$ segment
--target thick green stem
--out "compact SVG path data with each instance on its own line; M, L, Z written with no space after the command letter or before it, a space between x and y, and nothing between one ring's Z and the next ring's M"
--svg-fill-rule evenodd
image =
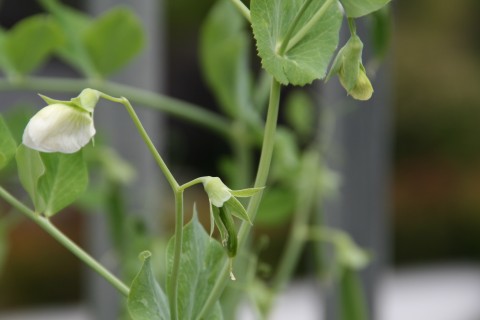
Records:
M175 192L175 208L176 220L175 224L174 253L174 257L171 277L170 278L170 286L169 299L171 315L171 320L176 320L178 317L178 307L177 303L178 299L178 284L181 254L182 250L183 230L183 190L179 190Z
M40 216L20 202L3 188L0 186L0 196L11 205L31 219L45 231L58 241L61 244L111 284L122 294L127 297L130 291L129 287L111 273L92 257L67 237L48 220L47 218Z
M259 163L254 187L264 187L268 177L274 146L278 115L279 105L281 86L279 82L273 79L270 94L270 98L266 122L262 149ZM211 291L203 308L196 318L198 320L206 318L211 311L214 305L219 298L226 284L229 274L229 263L226 261ZM251 221L254 221L262 196L262 191L258 191L250 200L247 211ZM238 233L239 248L243 245L247 238L248 234L251 229L251 225L247 222L243 222Z
M205 108L186 102L153 92L111 82L105 82L91 81L80 79L41 77L26 77L20 81L12 82L5 79L0 79L0 91L26 90L29 91L42 91L65 92L77 93L88 87L101 91L106 92L114 96L122 96L129 97L130 100L147 107L167 113L171 115L200 125L219 133L225 137L230 137L230 123L223 117L209 111Z
M247 20L251 23L251 18L250 11L246 5L240 0L231 0L234 5Z
M294 36L290 38L286 47L285 52L287 52L292 48L305 37L315 24L323 17L327 10L330 6L335 0L326 0L316 13L312 17Z

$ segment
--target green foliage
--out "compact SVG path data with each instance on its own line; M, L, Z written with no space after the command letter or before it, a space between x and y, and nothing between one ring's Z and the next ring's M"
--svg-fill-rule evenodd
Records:
M133 320L170 320L170 314L167 297L156 280L151 265L151 253L147 251L140 253L141 260L143 258L143 266L133 281L130 290L127 303L129 312Z
M41 153L26 147L22 143L17 150L16 157L20 182L29 195L33 202L36 212L43 213L48 217L52 216L59 211L72 203L83 193L87 186L88 182L88 175L86 166L81 151L73 154L49 153Z
M88 16L79 11L73 9L60 3L58 0L41 0L42 5L51 13L64 33L66 39L61 46L57 48L57 54L67 62L75 67L86 75L90 76L94 74L93 65L83 42L82 35L92 21Z
M295 195L290 188L282 187L266 188L255 221L255 225L274 227L285 223L293 215L295 208Z
M2 116L0 114L0 138L1 136L0 143L0 169L4 168L15 155L17 147L17 145L9 129Z
M248 98L250 95L250 79L248 63L249 43L249 36L245 30L245 20L238 12L228 0L221 0L212 8L202 28L200 43L200 54L202 70L205 78L216 97L221 107L231 116L238 116L242 109L244 109L250 104Z
M83 159L82 151L71 154L53 153L41 153L41 157L45 168L45 173L40 179L38 183L38 189L42 197L45 204L44 212L46 216L50 217L76 200L85 190L88 184L88 174L86 165Z
M342 19L342 13L336 1L324 0L319 1L287 0L272 1L268 0L251 0L251 15L253 31L257 42L258 53L262 60L263 67L278 81L283 84L304 85L325 76L328 65L337 46L339 38L339 31ZM292 39L297 36L296 44Z
M44 202L38 190L38 180L44 175L46 170L38 151L29 148L21 144L17 150L16 157L19 179L24 189L26 190L33 202L36 212L42 212L44 208Z
M62 43L63 39L62 33L56 24L48 17L44 15L35 15L22 20L4 35L3 44L3 66L7 73L24 74L30 73L42 64L53 51L58 46Z
M366 15L380 9L392 0L340 0L346 12L347 17L354 18L358 18Z
M123 67L141 50L144 44L144 33L140 22L133 12L126 8L114 8L103 15L88 26L83 35L86 47L96 72L103 76L109 75Z
M308 94L303 91L298 90L289 94L287 99L285 108L286 116L286 120L288 123L295 131L300 137L305 138L309 137L313 134L315 127L315 115L316 117L314 106L312 101Z
M190 319L195 319L203 307L210 292L211 291L225 260L225 254L223 249L219 243L211 239L199 222L197 216L195 215L188 224L184 226L182 251L180 259L180 264L178 288L178 311L179 319L185 320ZM168 248L168 259L167 272L169 276L172 272L173 261L174 253L174 239L172 238L169 243ZM167 277L167 288L172 285L169 281L170 277ZM221 319L218 309L216 319ZM213 316L207 319L216 318Z

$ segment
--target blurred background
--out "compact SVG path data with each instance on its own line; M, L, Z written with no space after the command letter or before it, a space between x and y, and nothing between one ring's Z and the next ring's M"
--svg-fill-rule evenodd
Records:
M384 64L382 77L389 87L386 107L390 115L384 118L389 128L389 170L384 177L388 183L385 191L387 208L381 227L385 233L386 249L384 262L380 269L383 275L376 291L378 320L416 319L475 320L480 318L480 223L480 28L480 2L476 0L394 0L391 45ZM8 235L8 254L0 273L0 319L27 319L25 314L15 318L15 312L21 309L43 308L55 305L75 306L70 319L81 316L85 290L85 271L78 261L35 226L21 220ZM155 3L160 19L155 25L159 28L155 33L161 59L154 70L158 75L153 89L202 105L213 106L214 102L201 77L197 59L198 31L201 23L213 1L176 0ZM192 157L202 164L198 172L211 172L216 169L210 158L225 151L226 146L206 143L188 143L192 147L186 150L175 146L187 144L189 137L204 137L206 142L212 139L208 132L167 117L162 120L170 135L162 141L166 151L177 166L187 168ZM33 0L2 0L0 4L0 25L7 29L20 19L42 10ZM73 209L71 214L62 215L55 221L69 236L82 245L89 243L84 232L87 225L86 218ZM63 75L76 76L73 71L59 67L60 61L51 61L40 73L47 74L60 68ZM87 11L93 9L85 1L64 1L77 8ZM8 95L11 102L28 104L29 100L15 99ZM361 38L369 38L365 30ZM41 319L38 313L31 319ZM191 159L182 164L181 159ZM7 207L0 203L0 210ZM1 92L2 102L6 94Z

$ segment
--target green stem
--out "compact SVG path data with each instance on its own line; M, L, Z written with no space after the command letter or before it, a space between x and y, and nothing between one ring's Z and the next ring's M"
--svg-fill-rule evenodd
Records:
M313 0L305 0L301 7L297 13L294 19L286 33L284 38L281 43L280 47L279 47L278 52L279 56L284 54L291 39L291 37L298 23L302 17L305 11L308 7L312 1Z
M219 133L225 137L230 137L230 123L225 118L196 105L149 91L111 82L105 82L91 81L80 79L41 77L26 77L20 81L12 82L5 79L0 79L0 91L26 90L29 91L42 91L65 92L78 93L82 90L88 87L101 91L108 92L114 96L128 96L130 100L147 107L161 111L177 117L205 127Z
M144 128L141 122L129 101L125 97L120 98L116 98L106 94L100 93L101 97L110 101L118 103L123 104L133 121L141 137L144 141L155 160L162 171L171 187L174 192L178 191L179 187L178 183L169 169L161 156Z
M327 10L330 6L335 0L326 0L316 13L312 17L294 36L288 41L288 45L286 47L285 52L287 52L303 39L311 29L323 16L326 12Z
M198 178L197 178L184 184L179 187L179 191L183 191L188 188L194 185L199 184L204 182L205 177L200 177Z
M269 105L268 109L263 142L261 154L254 187L264 187L268 177L274 146L277 123L281 86L276 80L272 80ZM226 284L229 274L229 265L228 260L224 265L202 309L196 318L198 320L206 318L219 298ZM253 196L250 200L247 212L250 217L251 221L254 221L262 196L262 190ZM246 240L251 227L250 223L243 222L238 233L239 248L243 245Z
M174 257L171 277L170 278L171 283L169 295L169 299L171 315L171 320L176 320L178 317L177 303L178 299L178 286L180 263L181 253L182 249L183 231L183 190L177 190L175 193L175 208L176 220L175 224L174 253Z
M355 19L353 18L348 18L347 21L348 21L348 25L351 35L354 36L356 35L356 26Z
M249 8L240 0L231 0L233 4L247 20L251 23L251 17Z
M105 279L121 293L125 296L128 297L130 291L129 287L111 273L87 253L67 237L48 220L48 219L37 214L22 203L5 190L4 188L0 187L0 196L11 205L31 219L66 248Z

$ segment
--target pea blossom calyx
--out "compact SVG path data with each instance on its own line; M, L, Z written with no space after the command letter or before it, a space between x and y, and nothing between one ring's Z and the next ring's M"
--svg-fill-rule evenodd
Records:
M245 209L237 197L250 197L264 188L252 188L237 190L232 190L225 185L219 177L203 177L202 182L209 199L211 219L211 233L213 233L213 222L217 225L222 239L222 243L227 246L230 256L235 255L236 247L233 242L236 242L236 232L234 224L233 225L232 215L240 219L252 223ZM235 235L235 239L231 238Z
M73 153L78 151L87 144L92 139L96 132L93 122L93 111L100 96L98 91L91 89L84 89L78 96L68 101L57 100L41 95L40 96L48 105L36 113L30 120L25 128L22 140L23 144L32 149L43 152L50 152Z

